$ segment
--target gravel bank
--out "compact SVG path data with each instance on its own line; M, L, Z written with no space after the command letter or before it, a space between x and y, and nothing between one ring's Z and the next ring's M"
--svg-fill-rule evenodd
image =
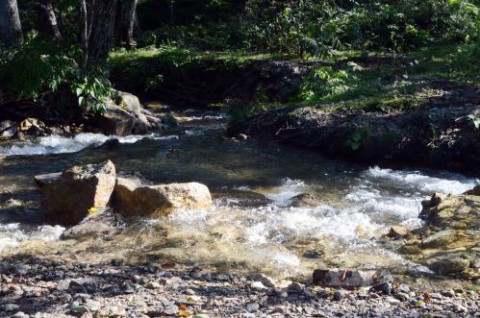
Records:
M280 286L261 274L242 277L229 273L212 273L204 268L188 268L172 264L137 266L133 267L113 263L108 265L66 264L61 261L54 261L31 258L22 259L8 258L1 263L0 317L210 317L480 317L480 292L471 290L449 290L423 291L401 284L381 284L371 291L367 288L354 291L336 290L294 282Z

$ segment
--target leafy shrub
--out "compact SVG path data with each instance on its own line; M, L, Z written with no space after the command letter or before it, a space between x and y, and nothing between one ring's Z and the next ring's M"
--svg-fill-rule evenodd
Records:
M91 111L101 113L105 111L104 102L110 94L110 86L104 74L97 70L81 70L77 62L80 51L76 45L66 48L55 41L48 41L30 34L23 45L1 50L0 63L0 82L4 93L14 95L26 99L39 100L46 92L56 92L61 87L68 87L71 93L78 97L78 105Z

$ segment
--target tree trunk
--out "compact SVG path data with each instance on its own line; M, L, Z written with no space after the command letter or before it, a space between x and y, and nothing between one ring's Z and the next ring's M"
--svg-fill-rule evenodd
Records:
M39 19L38 27L40 34L43 34L48 37L52 37L59 39L61 38L61 35L56 16L53 7L52 0L41 0L36 3L36 8L38 13Z
M91 0L86 3L93 3L92 7L87 9L89 25L91 25L91 29L89 33L88 50L88 65L93 67L101 65L106 61L110 47L114 38L115 19L117 3L117 0L111 0L93 1Z
M88 48L89 28L88 17L87 2L86 0L82 0L80 4L79 27L79 33L80 31L79 38L80 46L82 50L83 54L82 53L81 59L79 63L81 68L84 69L86 68L88 61Z
M134 42L133 35L136 13L136 7L139 0L120 0L117 17L117 22L116 31L117 41L118 45L123 45L128 49L132 49Z
M6 46L17 45L21 45L23 42L23 36L22 32L21 23L18 10L17 0L0 0L0 43Z

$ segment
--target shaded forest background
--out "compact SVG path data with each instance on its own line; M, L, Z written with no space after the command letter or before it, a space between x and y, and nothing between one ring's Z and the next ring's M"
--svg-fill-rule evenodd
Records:
M105 112L104 102L112 93L112 82L136 82L142 77L142 88L132 88L137 93L153 91L167 80L164 75L194 61L222 61L212 66L218 68L245 65L246 61L254 59L302 62L319 61L325 64L311 70L302 77L301 89L289 101L316 103L323 102L336 102L352 97L344 94L352 90L365 91L360 82L371 82L374 77L384 76L385 70L393 66L401 68L395 76L404 76L407 63L421 64L412 72L436 77L441 76L476 83L479 77L476 60L480 54L479 36L480 24L480 0L335 0L319 1L309 0L287 1L261 0L105 0L7 0L0 5L0 30L2 46L0 57L0 108L8 108L25 102L45 107L74 109L97 113ZM368 72L357 60L362 57L392 58L394 64ZM248 103L248 110L242 110L242 117L259 109L258 104L267 104L260 98ZM377 87L370 87L372 97L391 93ZM403 59L409 59L405 66L394 63ZM112 80L112 72L118 77Z

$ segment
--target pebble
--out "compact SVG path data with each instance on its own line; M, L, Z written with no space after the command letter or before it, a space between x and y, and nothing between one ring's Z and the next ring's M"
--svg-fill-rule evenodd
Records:
M246 310L249 312L254 312L259 310L260 306L258 303L248 303L246 306Z
M344 293L341 291L335 291L335 294L334 292L333 298L335 301L339 301L343 299L344 297Z
M452 307L453 307L453 311L457 313L463 313L467 312L467 308L466 308L463 306L457 303L454 303Z
M6 312L10 312L18 310L20 308L19 305L15 304L10 304L12 303L4 305L4 309Z
M208 276L204 268L201 273L194 269L182 270L180 265L170 272L148 271L141 268L127 266L115 267L118 273L104 274L112 268L110 264L94 266L73 267L63 265L52 271L44 263L30 267L28 276L19 280L15 271L6 273L3 268L16 268L0 262L1 279L9 285L0 288L0 300L7 304L0 307L0 311L12 317L22 318L29 317L18 310L27 308L32 317L80 317L85 318L97 316L104 317L132 317L139 318L168 316L175 317L187 315L191 318L228 317L382 317L423 317L427 315L440 318L444 316L461 317L469 314L474 318L480 304L480 293L476 291L463 290L462 297L445 296L445 291L428 291L431 301L422 297L423 291L400 285L389 283L380 284L379 292L371 293L365 288L356 291L321 288L317 286L306 286L298 282L288 284L286 288L265 286L261 275L242 277L228 273L214 274L210 281L205 280ZM23 297L14 296L8 289L13 282L17 283L25 293ZM162 279L169 283L165 285L153 284ZM62 290L59 285L79 288ZM135 282L148 281L144 288ZM47 316L43 311L48 307L50 312ZM37 297L33 295L36 291L41 291ZM193 279L181 279L187 275ZM391 288L390 294L383 294ZM229 279L222 281L218 278Z

